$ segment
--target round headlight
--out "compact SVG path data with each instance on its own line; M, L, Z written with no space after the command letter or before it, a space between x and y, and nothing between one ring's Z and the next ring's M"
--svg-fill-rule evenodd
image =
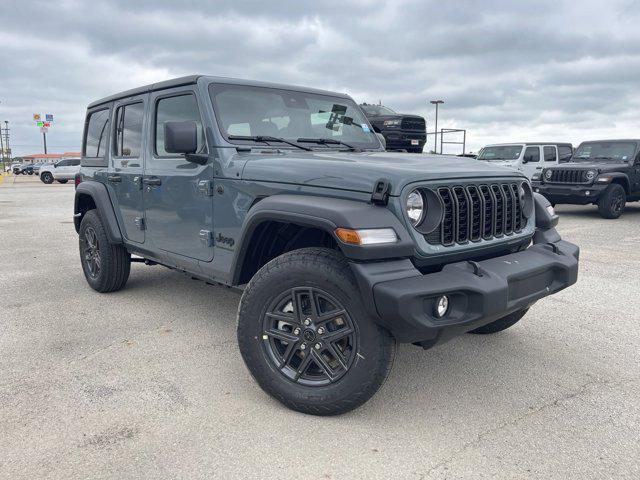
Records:
M406 205L406 211L409 218L413 226L417 225L423 218L425 209L424 208L424 200L422 195L418 190L414 190L407 196Z
M586 173L586 179L590 181L594 179L597 173L596 171L592 170L588 170Z
M551 180L552 176L552 171L550 170L546 170L544 174L546 180Z

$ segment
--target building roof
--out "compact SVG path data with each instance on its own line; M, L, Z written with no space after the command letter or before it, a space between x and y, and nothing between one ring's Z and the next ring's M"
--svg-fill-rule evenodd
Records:
M95 101L89 104L87 108L91 108L120 99L155 91L187 85L195 84L200 78L204 78L209 81L219 83L263 87L278 88L287 90L291 90L310 93L323 94L344 97L349 97L346 94L298 86L257 81L225 77L198 75L190 75L176 78L136 88L111 95Z

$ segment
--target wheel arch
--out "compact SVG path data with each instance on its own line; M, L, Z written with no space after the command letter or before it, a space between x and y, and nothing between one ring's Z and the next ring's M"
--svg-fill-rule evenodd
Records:
M614 173L610 174L612 178L611 184L616 184L621 185L624 189L627 196L631 194L630 186L630 182L628 176L623 173Z
M76 230L79 234L80 225L82 220L87 211L94 209L96 210L105 229L110 243L115 244L123 243L121 231L119 227L113 206L106 187L101 183L94 181L84 181L78 185L75 193L74 208L74 225Z
M294 249L315 246L337 249L349 259L361 261L405 257L413 254L414 246L409 234L394 214L385 207L376 206L366 202L325 197L282 194L265 198L254 205L249 211L243 223L237 250L231 266L231 285L240 285L248 282L255 272L273 258ZM371 246L356 246L343 243L335 236L335 230L339 227L356 229L365 228L393 228L400 239L394 244Z

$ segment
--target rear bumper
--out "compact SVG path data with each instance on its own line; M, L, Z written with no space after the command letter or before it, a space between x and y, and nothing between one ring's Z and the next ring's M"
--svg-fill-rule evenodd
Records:
M546 198L552 203L556 204L577 204L582 205L596 203L601 195L606 189L608 185L604 184L580 185L572 185L544 184L540 182L532 182L532 187L534 192L542 194Z
M524 251L478 262L474 266L467 261L446 265L440 272L423 275L414 268L409 260L390 261L386 267L382 264L357 264L353 266L361 289L370 288L370 310L375 320L391 331L400 342L420 343L426 346L433 346L468 331L490 323L512 312L529 306L538 300L568 287L577 281L579 249L576 245L560 240L554 230L551 236L543 235L536 237L544 242L546 238L556 237L554 243L537 243ZM435 314L436 301L442 295L448 295L450 307L444 318L437 318Z

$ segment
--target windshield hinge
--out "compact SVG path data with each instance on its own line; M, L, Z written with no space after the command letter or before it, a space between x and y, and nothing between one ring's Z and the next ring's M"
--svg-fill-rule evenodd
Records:
M389 180L385 179L380 179L375 182L373 192L371 198L371 202L376 205L387 205L391 188Z

